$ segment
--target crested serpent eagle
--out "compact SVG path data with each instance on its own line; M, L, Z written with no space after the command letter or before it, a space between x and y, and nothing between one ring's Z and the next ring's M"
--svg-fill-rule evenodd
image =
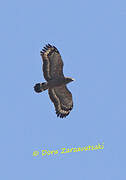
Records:
M54 104L56 113L60 118L64 118L65 117L69 114L73 107L72 95L70 91L68 89L66 85L68 83L72 82L74 79L68 77L64 77L63 70L63 62L60 54L57 48L56 47L49 44L45 46L40 53L41 56L43 61L43 74L46 81L47 82L41 83L37 83L34 87L35 92L39 93L48 89L48 93L51 100Z

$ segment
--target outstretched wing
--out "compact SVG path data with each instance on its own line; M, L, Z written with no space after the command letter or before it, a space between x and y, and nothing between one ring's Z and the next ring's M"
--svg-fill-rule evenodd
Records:
M70 91L69 91L65 85L63 85L53 88L49 88L48 91L50 98L54 104L57 116L61 117L61 118L65 117L69 114L73 107L72 95Z
M63 72L63 62L61 58L61 56L59 52L56 47L49 44L45 46L42 50L41 52L40 50L40 55L42 56L43 62L43 71L44 77L48 82L51 79L56 79L64 77Z

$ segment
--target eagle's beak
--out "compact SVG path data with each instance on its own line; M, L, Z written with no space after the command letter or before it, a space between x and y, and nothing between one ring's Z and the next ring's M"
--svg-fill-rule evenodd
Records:
M75 82L75 79L71 78L73 82L74 80Z

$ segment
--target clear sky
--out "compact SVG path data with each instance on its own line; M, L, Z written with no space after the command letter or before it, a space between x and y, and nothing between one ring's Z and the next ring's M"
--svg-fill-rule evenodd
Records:
M0 175L2 180L29 180L41 179L48 180L52 179L57 180L71 179L74 180L88 180L92 179L113 180L126 180L126 161L125 157L126 141L126 78L126 0L79 0L75 1L71 0L49 0L39 0L35 1L31 0L13 1L6 0L1 2L0 9L0 60L1 66L0 74L1 90L0 106L1 128L0 132L1 142L1 171ZM44 80L41 68L42 64L40 53L41 48L47 43L49 43L56 46L61 53L64 64L64 74L77 80L67 85L73 95L74 107L69 116L65 119L56 118L54 107L48 96L48 91L41 94L36 94L33 89L34 83L43 82ZM61 148L74 148L92 145L96 145L104 142L104 149L98 150L75 152L64 154L60 153ZM49 150L58 150L59 154L42 156L41 149ZM33 151L38 151L39 155L33 157Z

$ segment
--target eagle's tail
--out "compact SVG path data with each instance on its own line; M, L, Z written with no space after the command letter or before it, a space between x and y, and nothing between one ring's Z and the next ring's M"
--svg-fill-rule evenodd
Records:
M46 82L44 83L39 83L34 86L34 88L35 92L39 93L46 90L47 88L48 90L48 86Z

